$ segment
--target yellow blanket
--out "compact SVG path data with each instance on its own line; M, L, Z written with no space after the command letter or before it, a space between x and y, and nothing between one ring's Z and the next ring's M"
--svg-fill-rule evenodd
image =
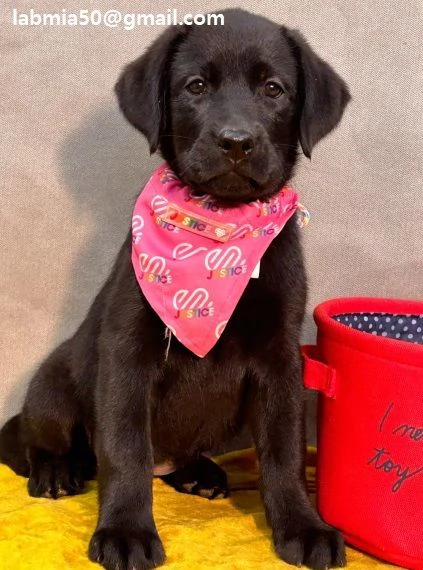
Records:
M192 569L211 570L249 570L292 569L277 558L272 549L269 529L266 524L263 509L257 489L256 481L257 477L255 455L251 449L221 456L215 459L228 473L232 493L230 498L211 501L202 498L179 494L160 480L154 480L154 514L156 523L167 553L167 559L164 570L188 570ZM95 526L97 514L96 483L90 482L85 493L75 497L63 497L56 501L29 497L26 490L27 480L17 476L6 466L0 464L0 570L94 570L101 567L88 561L86 553L88 543ZM387 570L394 567L375 560L348 548L348 569ZM314 471L312 467L308 469L308 481L312 492L314 485Z

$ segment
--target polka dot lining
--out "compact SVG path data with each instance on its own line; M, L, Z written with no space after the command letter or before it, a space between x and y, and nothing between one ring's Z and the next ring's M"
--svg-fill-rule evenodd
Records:
M423 345L423 315L395 315L387 313L363 312L358 313L353 313L334 315L332 318L345 325L351 328L377 336L386 337L394 339Z

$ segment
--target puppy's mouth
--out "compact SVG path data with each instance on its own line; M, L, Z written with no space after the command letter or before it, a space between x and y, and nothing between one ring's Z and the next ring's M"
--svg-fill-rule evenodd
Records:
M240 174L234 171L231 171L226 173L199 180L187 180L192 189L192 192L199 195L206 194L210 195L223 205L230 205L232 206L237 204L246 203L260 199L272 193L269 189L266 183L259 181L255 178Z

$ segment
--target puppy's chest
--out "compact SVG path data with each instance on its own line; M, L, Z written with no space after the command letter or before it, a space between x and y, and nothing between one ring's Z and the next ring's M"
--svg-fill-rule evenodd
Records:
M260 276L256 279L252 278L239 301L228 325L226 340L233 342L239 342L241 347L245 345L245 340L249 341L248 346L250 350L252 340L257 339L261 345L278 334L282 327L282 320L284 301L284 278L264 258L260 265ZM224 336L221 341L226 341Z
M155 391L152 412L152 431L155 448L162 451L166 457L183 454L186 447L196 442L203 442L207 449L214 441L224 439L227 431L231 431L237 423L243 400L242 394L245 389L245 366L236 359L218 364L212 363L209 359L199 360L188 359L185 361L179 360L166 367ZM168 454L164 453L168 449Z

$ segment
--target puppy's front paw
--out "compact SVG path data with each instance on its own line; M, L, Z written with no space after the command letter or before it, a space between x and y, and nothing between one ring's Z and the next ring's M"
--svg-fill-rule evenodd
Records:
M325 570L332 567L340 567L345 566L346 562L344 542L340 533L336 530L328 526L322 524L322 526L313 526L300 530L291 531L289 529L285 534L283 539L275 538L275 548L278 555L287 563L298 566L304 565L314 570Z
M108 570L149 570L163 564L165 559L165 554L163 546L159 537L155 531L147 530L134 530L126 528L103 528L96 531L91 539L88 552L90 560L94 562L99 562L102 566Z

